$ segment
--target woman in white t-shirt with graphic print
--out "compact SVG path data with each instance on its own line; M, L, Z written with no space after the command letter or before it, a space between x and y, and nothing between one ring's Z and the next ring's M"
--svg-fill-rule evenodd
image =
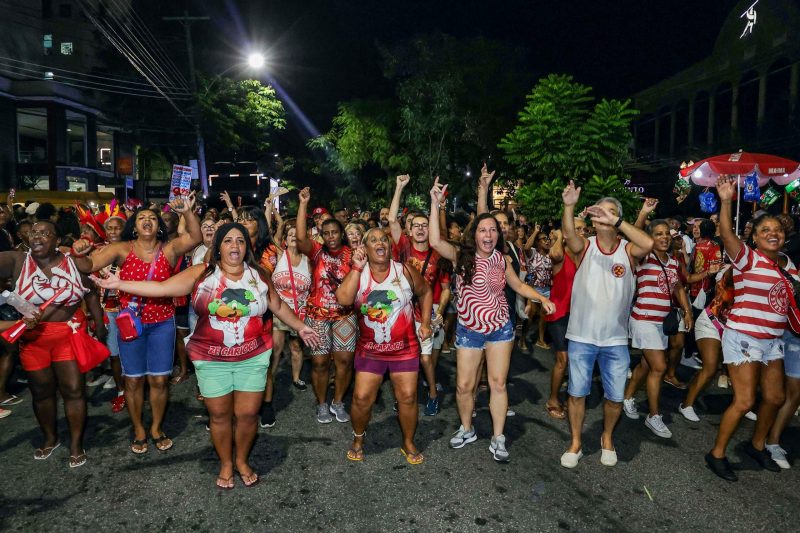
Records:
M301 319L305 318L306 303L311 287L311 277L308 257L298 251L296 236L296 219L286 220L284 227L286 232L285 247L280 247L276 266L272 276L273 285L280 297ZM275 317L273 321L273 347L272 358L269 368L260 424L264 429L275 425L275 413L272 404L274 389L274 373L277 372L280 359L286 340L287 334L291 356L292 382L295 388L301 391L306 391L306 384L300 377L303 361L303 352L301 342L295 331Z
M723 360L727 367L734 391L733 402L723 414L714 446L704 459L715 474L729 481L738 480L725 457L726 448L741 419L754 406L757 389L761 389L761 400L753 436L743 449L763 468L777 473L780 469L765 448L766 437L785 398L782 336L787 326L787 311L790 304L789 291L794 290L788 276L797 279L797 269L790 259L778 256L785 240L784 230L779 220L771 215L765 215L754 219L752 237L756 249L749 247L738 238L732 228L732 201L737 189L735 180L721 177L716 186L721 201L720 220L720 233L726 253L733 263L734 301L722 337Z

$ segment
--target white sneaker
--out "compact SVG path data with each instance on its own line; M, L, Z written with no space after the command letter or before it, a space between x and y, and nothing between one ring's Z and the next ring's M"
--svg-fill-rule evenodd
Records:
M612 467L616 465L618 461L617 453L616 450L608 450L603 448L602 443L602 437L601 439L601 464L605 466Z
M770 453L772 458L778 465L782 469L790 469L791 467L787 459L786 455L786 451L778 444L766 444L765 447Z
M116 382L114 380L113 376L110 376L109 378L103 386L103 389L108 389L117 388Z
M647 416L645 420L645 425L656 435L663 438L671 438L672 434L668 427L664 423L661 415L654 415L652 416Z
M506 448L505 443L506 440L504 435L500 435L498 436L493 436L491 439L489 449L493 456L493 459L498 462L509 462L509 454Z
M632 398L628 399L623 399L623 409L626 416L631 419L636 420L640 419L640 416L637 410L635 399Z
M467 444L477 441L477 436L474 426L468 431L461 425L450 440L450 444L451 448L458 449L462 448Z
M700 420L699 416L696 413L693 406L684 407L682 404L679 404L679 412L683 415L686 420L693 422L699 422Z
M576 467L579 461L583 456L582 450L578 450L580 451L576 453L566 452L561 456L560 461L561 466L572 469Z
M516 415L516 412L513 410L509 408L508 410L507 408L507 417L512 417Z
M730 384L729 379L727 375L723 373L718 378L717 382L717 386L720 388L728 388Z
M108 379L113 379L112 377L104 374L101 374L86 382L87 387L93 387L107 383Z
M632 370L629 368L627 372L627 379L631 379L632 377Z
M744 416L749 420L753 421L757 421L757 414L752 411L748 411Z

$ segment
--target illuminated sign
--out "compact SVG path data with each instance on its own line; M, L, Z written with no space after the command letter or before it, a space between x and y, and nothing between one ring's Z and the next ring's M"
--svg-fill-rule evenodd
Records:
M746 18L746 24L742 33L740 36L740 39L747 35L752 34L754 27L757 21L757 13L755 7L759 0L755 0L748 9L743 12L740 18Z

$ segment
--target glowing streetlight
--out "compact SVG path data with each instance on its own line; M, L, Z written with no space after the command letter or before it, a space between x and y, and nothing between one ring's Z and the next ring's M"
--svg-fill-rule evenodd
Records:
M264 66L265 62L265 58L263 54L255 52L257 53L252 53L248 55L247 60L248 65L253 69L259 70Z

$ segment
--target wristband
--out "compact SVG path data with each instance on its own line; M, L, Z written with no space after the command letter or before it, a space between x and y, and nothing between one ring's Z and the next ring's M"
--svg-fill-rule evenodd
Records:
M615 228L620 228L621 224L624 222L622 217L619 217L617 221L614 225Z
M354 270L360 273L363 272L363 267L360 267L360 268L354 265L352 265L351 268L351 270Z

